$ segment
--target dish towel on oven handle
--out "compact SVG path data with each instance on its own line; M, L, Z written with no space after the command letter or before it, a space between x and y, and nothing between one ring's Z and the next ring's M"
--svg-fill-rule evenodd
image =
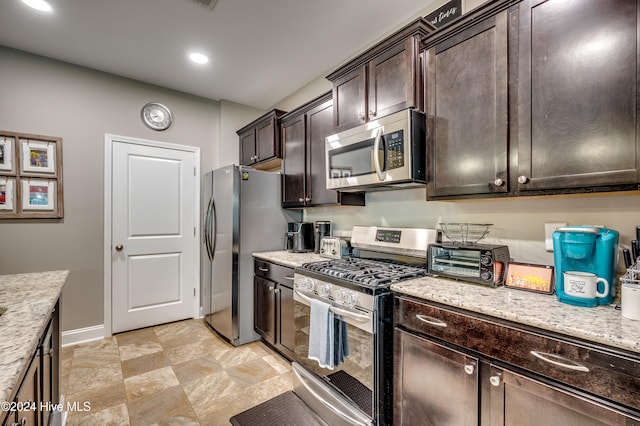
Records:
M309 344L308 358L317 361L320 367L324 368L333 369L335 358L334 331L335 333L334 320L334 316L330 309L331 305L320 300L312 299L310 307Z
M312 299L311 304L309 335L309 347L308 358L317 361L320 367L332 370L341 363L349 354L347 331L347 323L342 320L331 312L331 305L320 300Z

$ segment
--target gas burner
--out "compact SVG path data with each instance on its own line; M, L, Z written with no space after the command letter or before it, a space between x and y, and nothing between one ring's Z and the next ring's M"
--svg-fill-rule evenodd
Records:
M373 259L350 257L303 264L300 269L311 271L319 274L362 285L376 287L383 286L387 286L393 283L426 275L425 268L384 259Z

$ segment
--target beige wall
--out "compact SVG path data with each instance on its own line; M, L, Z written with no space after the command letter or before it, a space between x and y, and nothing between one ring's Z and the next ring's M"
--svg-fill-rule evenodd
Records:
M219 161L220 113L219 103L62 63L0 47L0 130L58 136L63 138L64 220L0 220L0 274L8 274L48 270L67 269L72 271L63 292L62 315L62 330L69 330L103 324L103 198L104 138L106 133L200 147L202 172L214 168ZM140 108L149 101L158 101L170 107L175 115L174 125L166 132L155 132L145 127L140 120Z

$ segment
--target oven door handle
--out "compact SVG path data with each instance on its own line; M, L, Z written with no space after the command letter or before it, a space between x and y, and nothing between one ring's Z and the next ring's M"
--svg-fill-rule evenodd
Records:
M292 364L292 370L306 390L322 404L334 413L351 424L356 425L367 426L371 424L367 419L359 419L351 416L337 408L314 390L312 385L309 383L307 378L302 375L302 367L294 361Z
M369 316L365 314L356 313L351 311L336 307L332 305L330 308L330 311L338 315L352 319L359 322L366 322L370 320ZM295 293L301 298L310 304L313 299L295 290Z

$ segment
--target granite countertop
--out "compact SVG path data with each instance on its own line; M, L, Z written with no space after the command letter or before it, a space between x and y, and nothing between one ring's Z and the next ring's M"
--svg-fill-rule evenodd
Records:
M281 265L295 268L300 266L304 263L311 262L326 261L328 259L312 252L304 253L295 253L284 250L279 250L281 251L257 252L252 254L254 257Z
M46 326L68 276L70 271L54 271L48 272L11 275L0 275L0 306L7 306L7 312L0 317L0 402L7 402L18 384L20 376L36 350L40 338Z
M619 310L615 310L613 304L591 308L580 307L558 302L555 295L547 295L502 287L494 288L447 279L430 277L423 277L391 285L391 290L419 298L518 323L576 338L634 352L640 354L640 321L628 319L622 316ZM285 251L252 253L254 257L290 267L298 267L307 262L328 260L314 253L293 253Z
M502 287L492 288L446 279L424 277L391 285L393 292L401 293L427 300L531 326L572 337L634 352L640 354L640 321L624 318L618 310L614 310L614 304L590 308L580 307L558 302L555 295L547 295Z

